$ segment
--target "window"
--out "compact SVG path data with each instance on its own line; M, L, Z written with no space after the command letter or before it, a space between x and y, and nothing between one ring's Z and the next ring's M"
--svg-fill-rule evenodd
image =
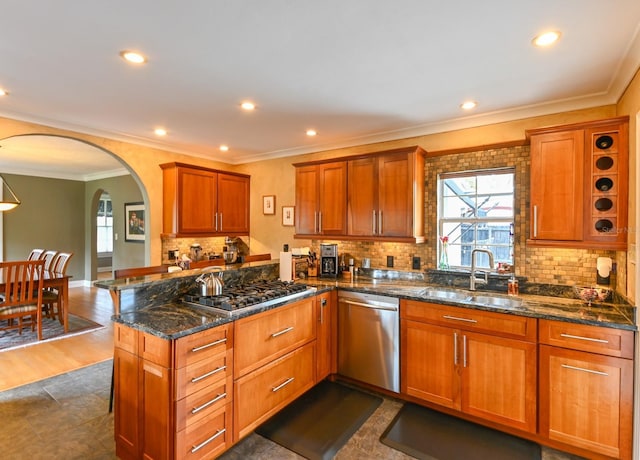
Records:
M102 195L98 204L97 219L97 250L98 254L107 253L112 253L113 249L113 223L112 202L108 194L102 194Z
M489 249L494 255L494 263L503 262L513 264L514 193L514 169L502 169L441 174L438 179L438 229L440 238L447 237L448 246L447 254L449 266L455 268L470 268L472 250L476 248ZM480 253L476 255L478 266L488 266L489 261L486 254ZM439 245L438 251L442 251L442 245Z

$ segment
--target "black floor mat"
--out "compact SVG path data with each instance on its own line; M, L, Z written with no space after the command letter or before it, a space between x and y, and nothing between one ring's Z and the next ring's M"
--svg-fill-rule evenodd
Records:
M320 459L324 460L333 458L337 452L369 417L382 402L382 398L335 383L323 381L293 402L258 428L255 432L311 460Z
M405 404L385 431L380 439L382 443L422 460L475 460L541 460L541 448L538 444L419 406L412 404Z

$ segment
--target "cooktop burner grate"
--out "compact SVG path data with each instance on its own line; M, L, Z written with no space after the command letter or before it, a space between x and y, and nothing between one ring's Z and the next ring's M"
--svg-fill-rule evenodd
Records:
M316 291L316 288L301 284L290 282L262 280L250 284L224 287L221 295L214 296L184 295L183 302L193 305L207 307L228 315L246 311L250 309L256 309L297 298Z

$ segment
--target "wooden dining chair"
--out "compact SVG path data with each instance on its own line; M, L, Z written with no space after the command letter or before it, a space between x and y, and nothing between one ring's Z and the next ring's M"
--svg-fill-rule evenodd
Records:
M44 260L38 260L24 261L0 262L0 274L3 285L1 292L2 296L0 304L0 320L7 320L7 325L0 328L0 330L17 328L20 334L26 325L30 325L32 331L37 328L38 341L42 339L42 320L43 274ZM25 324L24 318L30 318L29 322Z
M149 275L151 274L166 273L168 272L169 265L159 265L157 266L139 267L118 269L114 270L114 279L134 277Z
M41 255L40 259L44 260L44 270L47 271L51 271L53 267L53 263L58 254L58 251L54 250L47 250Z
M271 260L271 255L272 254L269 253L265 254L257 254L244 256L244 262L265 261Z
M198 261L194 261L190 262L189 268L191 269L200 268L204 268L214 266L221 266L225 265L224 259L220 258L218 259L206 259Z
M45 249L33 249L30 254L27 260L38 260L44 255Z
M60 309L62 292L58 289L48 289L43 291L43 313L49 318L53 318L57 317L60 323L64 324L64 316L61 307ZM51 263L48 272L45 276L66 276L66 273L69 262L73 255L73 252L58 252Z

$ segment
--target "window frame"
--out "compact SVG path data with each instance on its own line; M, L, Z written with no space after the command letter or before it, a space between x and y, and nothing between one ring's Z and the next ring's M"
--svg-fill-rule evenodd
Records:
M462 225L469 224L473 226L474 235L472 241L463 243L467 246L471 245L472 249L492 247L508 247L509 259L497 258L495 262L502 261L513 265L515 261L514 252L514 232L516 217L516 167L501 167L478 170L472 170L442 173L437 175L437 233L438 231L437 261L441 260L443 247L441 243L444 232L445 225L455 223ZM472 177L476 179L481 176L496 175L503 175L512 174L513 189L510 194L501 192L490 195L493 196L506 196L511 195L512 201L511 207L513 215L506 217L479 217L475 211L473 217L444 217L445 193L445 179L451 179ZM496 224L505 223L509 228L509 238L507 243L478 244L478 224ZM448 268L466 270L470 269L470 265L451 265L447 257ZM476 186L475 194L469 196L475 198L488 195L485 193L478 194ZM440 264L436 263L436 269Z

